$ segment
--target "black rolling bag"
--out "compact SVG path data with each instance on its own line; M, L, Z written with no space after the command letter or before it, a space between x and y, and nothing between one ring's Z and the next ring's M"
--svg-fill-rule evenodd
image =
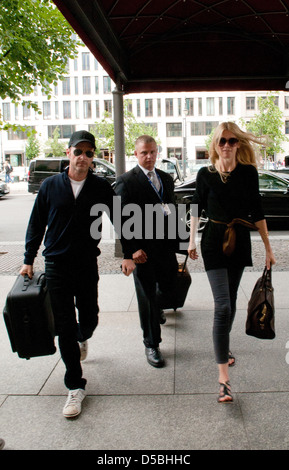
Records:
M184 263L179 263L176 284L175 288L170 295L165 296L158 291L158 296L160 308L164 310L169 309L175 309L183 307L189 288L191 284L191 276L186 266L187 262L188 256L187 254Z
M26 276L19 275L14 284L7 297L5 306L3 312L4 319L13 352L17 352L20 358L30 359L32 357L49 355L54 354L56 350L54 342L54 324L53 315L50 303L49 295L47 290L44 272L36 272L31 280Z

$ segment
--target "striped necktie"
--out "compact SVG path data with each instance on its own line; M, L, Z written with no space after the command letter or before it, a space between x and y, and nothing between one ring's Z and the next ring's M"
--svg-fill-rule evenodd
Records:
M156 174L154 171L150 171L149 170L148 175L151 181L158 191L159 191L160 187L160 183Z

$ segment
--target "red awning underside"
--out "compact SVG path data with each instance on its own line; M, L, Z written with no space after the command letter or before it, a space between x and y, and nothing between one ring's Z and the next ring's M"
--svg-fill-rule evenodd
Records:
M289 0L226 0L220 1L206 0L200 1L180 0L53 0L58 8L114 81L120 85L126 93L146 92L255 90L285 90L289 75Z

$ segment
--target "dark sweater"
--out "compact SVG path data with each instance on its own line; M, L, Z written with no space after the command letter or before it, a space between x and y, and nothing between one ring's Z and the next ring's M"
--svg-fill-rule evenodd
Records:
M264 219L264 216L261 203L261 198L259 194L258 173L254 166L238 164L235 169L231 172L227 183L223 183L217 172L211 172L206 166L200 169L197 176L197 185L195 194L193 200L193 204L198 204L198 216L204 208L208 219L229 223L233 218L239 218L255 222ZM222 251L222 245L224 232L226 228L226 225L217 224L209 220L203 232L201 243L202 254L206 270L227 267L231 265L238 266L252 266L251 249L251 242L249 229L239 224L235 225L237 235L235 252L229 257L225 256Z
M92 223L97 220L97 215L93 216L90 215L91 208L96 204L101 204L108 209L109 220L113 221L113 198L115 194L109 183L105 180L98 177L89 171L87 178L77 198L75 199L68 174L68 170L60 174L47 178L42 184L34 204L26 234L26 249L23 262L32 266L45 233L43 254L48 260L73 258L80 260L90 259L99 255L100 251L98 247L101 237L101 228L91 236ZM99 216L104 211L100 210ZM130 254L125 255L130 258Z

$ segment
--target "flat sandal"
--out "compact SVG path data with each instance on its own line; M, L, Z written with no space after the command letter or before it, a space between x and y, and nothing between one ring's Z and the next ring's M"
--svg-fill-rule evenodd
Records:
M219 383L220 387L221 387L220 390L218 400L219 403L231 403L233 402L233 398L231 393L230 384L229 382L224 382L226 383ZM224 398L227 397L227 399L223 400L221 399Z

